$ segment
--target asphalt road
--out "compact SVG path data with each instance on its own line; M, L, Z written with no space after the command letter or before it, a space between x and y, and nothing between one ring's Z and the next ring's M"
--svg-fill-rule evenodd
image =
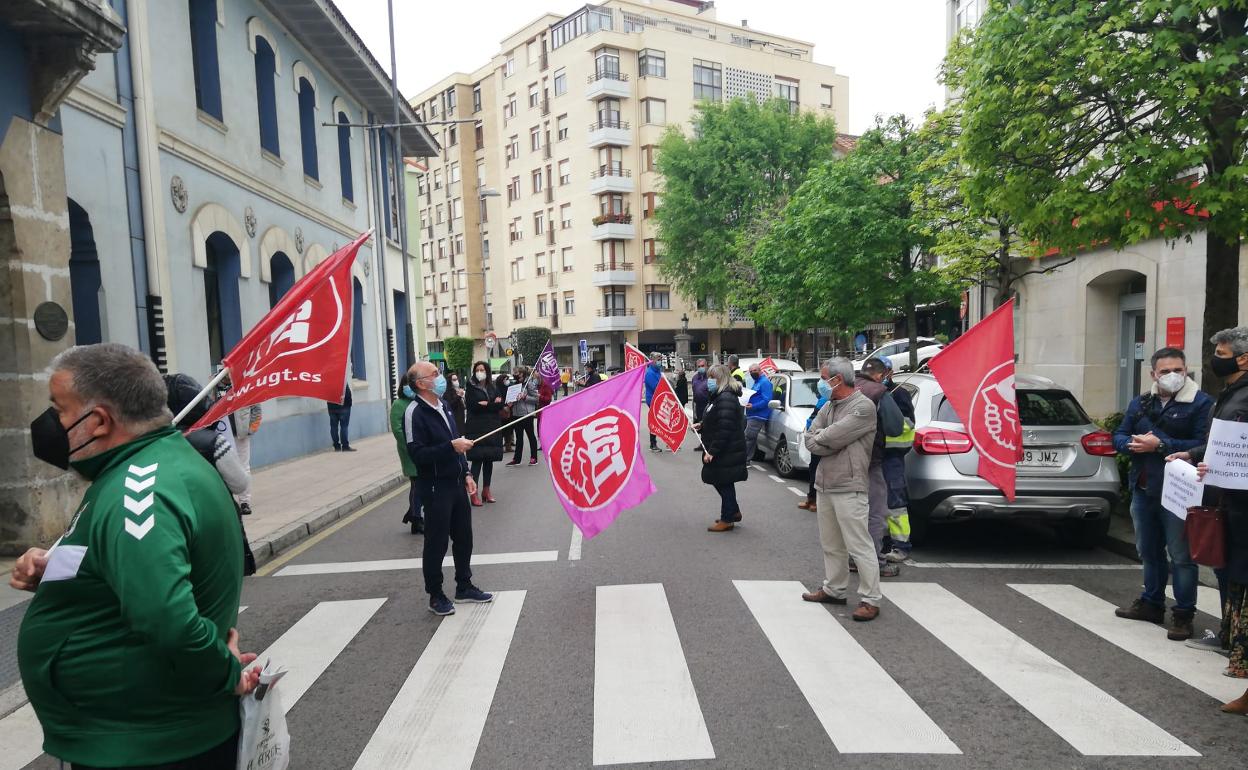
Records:
M751 768L1175 767L1242 768L1248 755L1248 720L1218 713L1216 694L1242 692L1245 682L1219 676L1225 659L1166 641L1162 628L1114 619L1107 603L1127 602L1138 589L1139 569L1107 551L1070 551L1041 528L975 526L940 530L899 577L885 581L886 599L876 622L852 623L848 608L803 604L798 593L819 583L822 565L814 515L795 508L802 482L774 480L765 464L738 488L745 521L734 533L706 533L719 499L698 480L697 455L644 454L659 492L592 541L575 545L572 526L553 496L545 467L496 468L494 492L500 503L473 510L477 585L501 593L494 605L461 605L455 617L440 619L427 612L420 572L409 563L371 563L420 557L420 540L399 523L406 496L391 497L271 565L272 574L247 579L239 625L244 649L263 651L293 668L286 693L294 768L571 768L605 764ZM59 767L45 756L30 768ZM1202 612L1197 628L1215 622Z

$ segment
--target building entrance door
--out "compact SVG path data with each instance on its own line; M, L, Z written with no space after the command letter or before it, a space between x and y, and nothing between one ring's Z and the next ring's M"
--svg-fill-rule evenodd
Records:
M1125 410L1132 398L1141 393L1144 386L1143 367L1149 355L1145 349L1146 329L1145 293L1124 295L1121 299L1120 304L1118 395L1119 408Z

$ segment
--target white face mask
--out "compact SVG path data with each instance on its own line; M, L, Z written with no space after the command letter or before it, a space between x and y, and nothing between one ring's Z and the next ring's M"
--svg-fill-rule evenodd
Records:
M1160 390L1173 394L1181 390L1185 382L1186 378L1185 374L1177 372L1172 372L1163 375L1156 380Z
M476 380L479 382L483 382L487 380L488 374L484 371L478 371L475 375Z

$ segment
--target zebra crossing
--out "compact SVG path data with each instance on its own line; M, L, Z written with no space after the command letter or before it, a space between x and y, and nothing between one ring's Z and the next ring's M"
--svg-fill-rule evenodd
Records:
M803 698L835 752L854 755L891 754L960 755L966 750L949 735L961 716L917 700L891 675L887 651L870 653L852 627L822 605L800 602L803 586L795 581L735 580L731 582L743 606L725 608L742 634L761 634L793 682L793 698ZM592 764L597 765L721 759L707 725L730 705L703 701L662 583L598 586L595 593L593 679L569 685L593 690ZM1030 629L998 621L938 582L885 583L886 612L903 614L1075 751L1087 757L1201 757L1194 736L1175 734L1071 669L1079 660L1061 660L1024 638ZM471 768L490 718L496 718L495 694L507 675L507 659L515 644L554 644L551 640L516 639L529 590L500 591L492 604L460 605L455 615L442 619L369 736L353 765L355 769ZM1082 630L1157 670L1160 684L1203 692L1213 703L1238 697L1246 683L1221 676L1223 659L1167 641L1154 625L1117 620L1110 603L1072 584L1007 584L999 590L1035 603L1053 615L1046 622ZM270 660L290 670L281 685L282 704L287 713L305 699L318 697L318 680L345 655L358 635L377 619L388 598L319 601L259 654L260 661ZM40 732L29 705L0 720L0 770L19 770L39 757ZM351 697L339 691L325 697Z

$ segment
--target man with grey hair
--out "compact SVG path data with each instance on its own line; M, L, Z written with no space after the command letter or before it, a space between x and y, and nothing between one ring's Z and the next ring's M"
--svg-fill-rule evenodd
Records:
M828 402L820 411L804 437L806 448L814 455L820 456L815 478L818 529L825 561L825 579L821 587L802 596L805 601L846 605L849 577L847 557L852 556L858 564L860 602L852 615L854 621L870 621L878 616L881 597L877 551L868 529L868 473L876 431L876 409L871 400L854 388L854 371L848 359L837 357L828 360L820 370L819 392L829 396Z
M66 531L49 550L31 548L12 569L11 586L35 592L19 631L17 655L24 688L44 731L44 751L77 767L121 767L157 765L173 767L234 767L240 726L238 697L256 687L258 670L243 671L256 655L239 653L236 624L242 577L242 542L233 502L219 475L171 424L166 385L153 363L139 352L115 343L73 347L53 360L49 382L51 407L31 424L33 455L61 469L71 469L91 483Z

